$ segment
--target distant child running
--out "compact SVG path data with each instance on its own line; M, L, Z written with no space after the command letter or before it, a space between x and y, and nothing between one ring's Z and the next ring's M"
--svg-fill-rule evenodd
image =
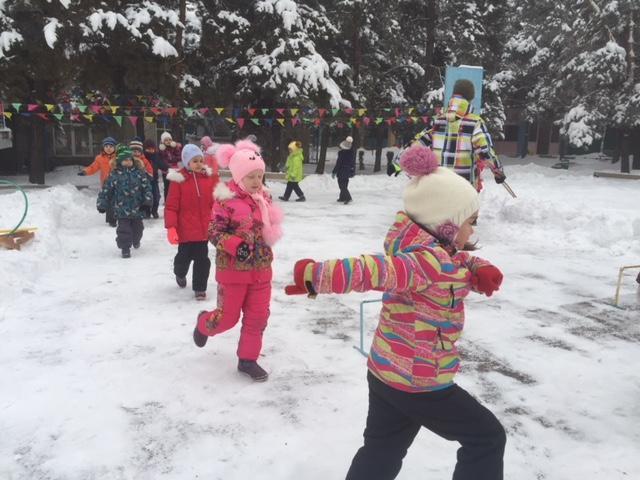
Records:
M262 184L265 168L259 147L250 141L242 140L233 145L223 145L216 151L216 157L221 167L229 167L233 179L227 183L219 183L214 192L215 200L209 232L209 239L216 248L216 280L218 284L217 309L199 313L193 339L198 347L203 347L209 336L217 335L234 327L243 315L237 355L239 359L238 370L256 381L265 381L269 374L257 363L262 347L263 333L267 325L270 309L273 253L271 248L281 236L282 211L271 203L271 197Z
M304 174L303 168L304 154L302 147L302 143L298 141L293 141L288 145L289 153L286 162L286 177L287 183L284 195L279 197L279 200L288 201L293 191L299 197L295 200L298 202L304 202L306 199L304 194L299 185L303 178Z
M102 152L96 156L93 162L88 167L81 169L78 173L79 176L92 175L99 171L101 187L103 186L111 171L111 165L112 161L115 157L115 151L117 143L116 140L111 137L106 137L102 142ZM116 227L116 219L111 208L106 209L105 221L112 227Z
M97 206L98 211L105 212L107 208L112 207L117 220L116 239L117 246L121 249L123 258L130 258L130 247L139 248L144 228L142 219L143 217L142 206L150 208L152 204L152 196L151 189L143 163L140 159L134 159L131 149L123 145L119 145L116 151L116 156L112 163L112 170L103 187L98 197Z
M151 187L152 187L153 202L151 210L151 216L155 219L159 218L158 207L159 209L160 193L158 183L158 171L167 171L169 168L158 152L155 140L147 138L143 143L144 155L151 163L153 172L152 175Z
M196 300L205 300L211 263L208 254L208 231L213 203L213 192L216 182L209 167L205 167L203 153L197 145L187 144L182 150L181 157L184 168L178 171L170 170L166 178L172 183L165 207L164 219L170 241L179 243L177 255L174 260L174 271L176 282L180 288L186 287L187 282L186 277L191 263L193 261L192 286Z
M363 445L355 455L346 478L350 480L390 480L396 478L408 449L422 426L444 438L460 443L453 480L501 480L503 476L503 457L506 438L504 429L493 414L462 388L454 383L454 377L460 366L460 358L456 345L464 326L464 299L472 291L490 296L501 286L502 274L495 266L466 252L474 247L468 243L478 214L479 198L474 186L450 169L440 166L438 159L429 148L414 145L403 154L400 165L412 178L404 191L404 211L399 212L384 241L386 254L370 255L320 262L307 259L296 262L294 269L295 284L285 288L287 294L345 293L374 290L383 291L383 304L368 360L369 406Z

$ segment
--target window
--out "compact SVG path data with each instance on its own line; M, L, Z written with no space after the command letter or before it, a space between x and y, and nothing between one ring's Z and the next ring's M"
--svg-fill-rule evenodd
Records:
M59 156L94 156L95 146L93 144L93 132L89 126L78 124L60 124L54 131L54 155Z

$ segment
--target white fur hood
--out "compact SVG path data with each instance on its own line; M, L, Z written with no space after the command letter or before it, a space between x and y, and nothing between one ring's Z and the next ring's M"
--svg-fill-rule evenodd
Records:
M221 181L215 188L213 195L215 200L222 201L229 200L236 197L236 195L227 185L227 184Z
M173 169L169 169L168 173L166 178L170 181L178 183L184 182L187 179L183 173L183 171L189 172L185 169L179 170ZM213 174L213 170L209 167L205 165L204 171L207 176L211 176Z

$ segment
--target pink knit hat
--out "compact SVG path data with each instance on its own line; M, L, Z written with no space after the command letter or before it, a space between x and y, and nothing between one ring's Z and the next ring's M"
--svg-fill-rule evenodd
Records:
M221 145L217 150L215 155L219 165L224 168L228 167L231 172L233 180L239 185L244 177L253 171L258 170L264 172L266 168L260 152L260 147L252 142L247 140L240 140L235 145L227 144Z
M202 146L204 151L205 151L214 144L210 136L203 136L200 141L200 145Z

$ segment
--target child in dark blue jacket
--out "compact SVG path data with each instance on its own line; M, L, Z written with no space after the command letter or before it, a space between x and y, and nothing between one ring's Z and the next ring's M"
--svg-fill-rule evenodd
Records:
M352 198L348 189L349 179L355 176L355 153L352 148L353 139L350 135L344 141L340 143L340 149L336 163L331 175L334 179L337 175L340 194L337 202L344 202L345 205L351 202Z
M122 258L130 258L130 247L139 248L144 228L142 219L144 215L143 208L149 210L152 205L152 194L150 184L142 162L134 158L131 149L123 145L118 145L111 173L107 179L98 197L97 208L100 213L105 212L111 205L117 218L116 241L117 245L122 251Z

